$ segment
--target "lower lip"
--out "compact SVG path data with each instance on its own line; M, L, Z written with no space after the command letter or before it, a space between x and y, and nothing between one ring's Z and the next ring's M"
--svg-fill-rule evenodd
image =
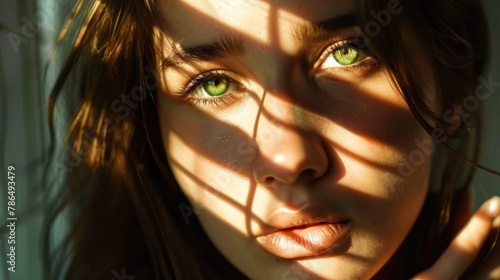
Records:
M274 255L286 259L292 259L309 257L321 254L330 250L341 247L349 235L349 222L342 223L324 223L312 225L304 228L295 228L279 230L269 234L257 237L257 241L265 250Z

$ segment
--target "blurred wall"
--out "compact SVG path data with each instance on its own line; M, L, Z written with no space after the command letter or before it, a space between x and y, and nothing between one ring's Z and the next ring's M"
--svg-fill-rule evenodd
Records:
M500 172L500 86L496 86L492 95L491 100L485 100L483 105L487 107L489 114L486 116L488 120L486 124L483 139L483 144L484 152L481 158L481 162L485 165ZM487 17L490 27L490 35L492 40L490 52L491 61L488 70L485 71L484 76L486 79L491 74L493 81L500 83L500 1L494 0L483 0ZM476 207L487 198L496 195L500 195L500 177L484 171L478 171L477 175L473 183L473 187Z

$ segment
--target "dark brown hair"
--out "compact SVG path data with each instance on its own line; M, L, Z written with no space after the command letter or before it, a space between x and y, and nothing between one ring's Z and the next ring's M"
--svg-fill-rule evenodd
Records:
M187 225L178 207L189 203L179 188L168 166L161 140L155 97L160 88L155 72L159 63L158 55L163 46L157 35L163 33L158 8L154 0L102 0L98 1L78 1L61 34L61 40L71 48L52 92L50 103L50 123L54 134L56 105L66 106L70 121L66 139L66 149L58 159L68 166L65 184L51 205L46 224L46 277L72 279L111 279L113 269L120 274L123 268L137 279L196 279L245 278L218 252L194 217ZM418 256L407 270L408 276L431 264L449 242L451 237L463 223L466 192L474 167L469 168L467 179L457 183L457 173L468 159L474 162L480 128L479 118L471 117L458 126L442 119L443 112L472 94L486 62L487 30L479 0L407 1L401 0L402 12L393 16L391 23L370 40L369 47L378 59L392 74L394 81L416 118L431 135L435 128L443 128L451 139L460 139L458 147L447 141L441 144L450 152L437 194L428 198L419 219L406 240L416 240L420 247L411 249ZM430 58L440 94L441 108L430 108L421 95L413 63L405 53L409 30L421 44L426 56ZM359 1L359 26L365 26L374 19L370 12L386 9L390 1ZM69 231L55 251L50 241L57 219L66 213L69 217ZM136 97L132 100L122 99L123 94Z
M390 72L396 85L416 118L427 132L434 137L438 147L446 151L443 172L432 188L438 188L439 192L429 194L420 216L406 242L413 244L411 261L414 268L406 277L432 265L442 253L458 230L463 226L470 210L469 184L473 177L475 168L479 167L495 174L499 173L477 163L481 130L480 108L467 118L456 116L452 118L445 118L446 113L456 105L461 105L467 98L474 95L478 82L487 62L488 48L488 29L480 1L469 0L453 1L409 1L400 1L403 9L380 34L371 40L370 47L377 57ZM429 58L437 86L439 107L433 109L423 98L419 83L421 79L414 70L416 64L406 52L417 42L424 51L422 59ZM373 19L370 11L385 10L391 1L360 1L360 21L366 24ZM436 138L436 131L445 131L445 137Z

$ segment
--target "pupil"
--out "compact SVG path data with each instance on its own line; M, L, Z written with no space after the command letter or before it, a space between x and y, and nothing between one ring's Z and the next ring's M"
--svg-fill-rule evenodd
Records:
M229 81L227 78L221 77L215 77L208 80L204 83L203 82L203 87L206 93L212 96L218 96L223 94L227 92Z
M359 55L357 51L349 47L343 47L334 52L333 55L335 59L339 64L344 65L348 65L353 63L357 60L358 56Z

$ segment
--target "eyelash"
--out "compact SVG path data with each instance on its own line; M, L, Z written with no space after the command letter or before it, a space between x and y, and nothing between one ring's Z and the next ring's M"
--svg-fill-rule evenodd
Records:
M206 106L221 107L230 103L235 100L235 93L243 91L245 87L234 79L229 76L231 76L227 71L222 69L213 70L199 74L188 82L187 84L177 91L177 95L183 97L183 101L192 105L200 105ZM217 97L207 98L193 98L190 96L194 90L195 90L205 82L210 79L216 77L228 78L229 82L234 84L238 87L237 91L230 92Z
M235 93L242 92L246 87L232 78L228 71L221 69L201 73L192 79L176 93L183 98L183 101L192 105L199 105L217 107L222 107L229 104L236 99ZM334 51L344 47L351 47L369 56L369 58L353 65L342 67L335 67L335 71L330 69L332 71L352 73L355 72L362 72L371 68L375 68L378 62L373 57L367 47L359 48L356 45L356 39L348 39L346 40L338 41L328 46L321 52L319 57L314 64L315 72ZM237 90L229 92L220 96L209 98L195 98L191 97L191 94L206 81L215 77L227 78L230 82L237 86Z
M325 60L337 50L347 47L351 47L358 50L362 53L368 56L368 58L353 65L346 66L342 67L336 67L335 70L331 70L331 71L351 73L356 72L363 72L372 68L375 68L378 64L377 60L374 57L367 46L361 48L356 46L356 42L360 39L352 38L344 40L335 42L327 47L321 51L319 57L314 64L314 68L316 73L318 71L320 66L325 62Z

